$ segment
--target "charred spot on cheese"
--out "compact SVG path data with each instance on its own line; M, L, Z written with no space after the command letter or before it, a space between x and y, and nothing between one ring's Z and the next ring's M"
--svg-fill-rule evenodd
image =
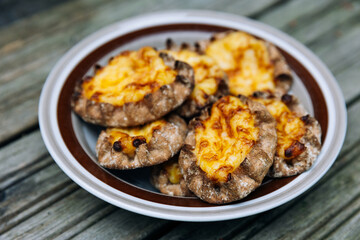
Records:
M254 91L269 91L273 92L275 90L274 71L274 66L271 61L269 53L265 42L243 32L235 31L237 32L231 32L221 39L213 39L205 50L206 54L215 59L220 66L227 74L229 78L229 83L230 93L234 95L242 94L249 97Z
M255 124L255 115L251 113L249 106L243 103L238 97L226 96L217 101L211 108L211 115L206 119L195 123L195 138L196 142L195 151L197 158L196 164L206 173L207 177L216 182L225 182L231 180L231 173L238 168L257 141L259 133L259 129Z
M278 138L277 143L276 155L284 159L290 159L294 158L300 154L305 151L305 147L301 142L300 144L300 139L304 136L306 131L305 127L306 117L297 117L296 114L289 109L286 104L292 101L292 96L285 94L281 99L281 101L274 98L270 99L256 98L254 100L264 104L270 113L275 119L277 123L276 129Z
M178 163L170 161L169 163L165 164L165 168L169 181L173 184L179 184L181 179L183 177Z
M136 51L126 51L115 57L109 61L109 64L103 67L96 67L95 75L90 79L82 82L83 94L88 99L97 102L109 103L115 106L121 106L129 102L137 102L142 100L146 94L152 93L159 89L161 86L171 84L175 79L177 72L166 65L157 51L150 47L144 47Z
M290 159L299 156L305 149L305 145L297 141L294 141L291 145L290 147L285 150L285 157L289 158Z
M289 105L292 101L292 96L288 94L284 94L281 98L282 102L283 102L287 105Z
M144 137L140 136L138 137L136 137L133 141L132 143L134 147L138 147L142 144L146 143L146 139Z
M114 150L118 152L122 152L132 157L135 153L136 149L142 144L149 143L154 133L154 131L159 129L166 124L166 121L161 119L151 123L142 126L129 128L108 128L106 131L110 137L109 138Z
M168 53L176 59L180 61L188 63L194 69L195 77L195 85L193 90L190 96L190 99L195 101L201 107L206 105L209 96L213 95L217 92L219 85L220 81L225 78L225 73L211 57L198 53L189 49L186 44L186 47L182 46L178 51L170 50L166 50L167 54ZM179 76L175 80L183 81L183 77Z
M304 116L303 115L300 119L305 123L303 124L307 124L306 125L311 123L310 119L310 115L308 114Z
M115 151L120 152L121 152L122 148L121 146L121 142L117 141L116 140L113 144L113 147Z

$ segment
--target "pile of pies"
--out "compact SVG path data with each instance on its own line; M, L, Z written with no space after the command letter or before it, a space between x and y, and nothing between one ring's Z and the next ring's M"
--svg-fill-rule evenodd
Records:
M286 177L300 174L310 168L316 159L321 149L321 130L318 121L308 114L296 97L288 94L292 84L291 71L284 58L276 47L270 43L240 31L229 31L216 34L209 39L197 42L193 45L185 43L177 45L169 38L161 50L146 46L134 51L125 51L110 59L106 66L96 66L94 75L77 82L71 102L73 109L84 121L106 127L100 134L96 146L98 161L101 166L111 169L131 169L152 166L151 182L161 193L176 196L196 196L204 201L214 204L222 204L236 201L245 197L260 186L265 176L273 178Z

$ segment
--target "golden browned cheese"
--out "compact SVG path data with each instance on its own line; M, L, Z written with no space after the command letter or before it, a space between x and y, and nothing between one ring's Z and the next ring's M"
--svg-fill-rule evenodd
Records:
M222 69L228 74L230 93L234 95L238 95L240 94L248 96L257 91L275 91L275 83L273 77L274 67L270 60L269 54L265 42L243 32L231 32L228 35L221 39L216 40L210 43L205 52L214 59L215 59Z
M173 184L178 184L180 181L182 177L181 171L178 163L176 162L171 162L165 165L165 170L166 170L169 181Z
M166 124L166 121L161 119L151 123L139 127L125 128L109 128L106 130L109 136L110 136L109 140L113 146L115 151L120 151L130 156L134 156L136 148L141 144L145 143L149 143L153 135L154 131L159 129Z
M163 59L159 57L159 53L151 47L144 47L136 51L127 51L113 58L109 63L109 64L97 71L93 77L83 82L82 86L84 90L84 96L92 101L109 103L116 106L121 106L127 102L137 102L143 99L146 94L152 93L159 89L163 85L172 83L175 79L177 72L164 64Z
M240 165L254 145L258 138L259 132L259 128L255 126L255 120L254 116L250 111L247 105L243 103L237 97L227 96L217 101L212 107L211 112L211 117L195 125L195 138L196 142L195 153L197 157L197 164L206 174L212 180L220 182L224 182L228 180L232 172L236 170Z
M186 49L181 50L177 51L164 50L176 59L187 63L193 67L195 75L195 85L193 90L190 96L191 99L195 100L196 103L201 106L205 105L207 100L208 96L213 95L217 92L218 86L219 81L225 77L225 73L224 72L211 57L205 55L201 55L193 51Z
M273 99L253 99L265 105L269 112L275 119L277 123L276 130L277 128L277 135L278 137L276 154L280 157L284 159L290 159L295 157L301 154L304 150L302 144L298 141L304 136L305 132L305 125L301 118L296 116L282 101Z

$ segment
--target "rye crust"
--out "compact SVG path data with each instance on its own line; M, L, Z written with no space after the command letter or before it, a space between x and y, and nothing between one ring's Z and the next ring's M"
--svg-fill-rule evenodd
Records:
M269 178L270 177L276 178L292 176L300 174L308 170L313 164L320 152L321 148L321 127L317 120L309 115L298 99L294 96L286 94L282 96L282 100L287 106L296 116L301 118L305 125L305 135L298 141L306 148L301 154L294 158L290 159L285 159L275 155L273 164L268 173ZM257 93L257 97L261 97L265 98L270 97L265 93Z
M167 162L157 165L153 167L150 180L154 187L158 189L161 193L172 196L178 196L187 197L194 196L194 194L189 190L183 177L181 178L179 183L175 184L171 183L169 180L168 174L165 168L165 165L169 162L177 162L178 160L178 156L179 155L175 156Z
M229 93L228 79L226 74L224 71L224 75L223 78L220 78L216 79L218 88L215 94L212 95L208 95L208 97L205 103L205 104L200 105L193 99L189 98L177 109L177 113L182 116L188 118L192 117L200 113L202 109L203 109L215 102L222 97L228 95ZM166 44L166 46L167 50L174 51L178 51L183 49L187 49L191 51L197 52L199 54L204 54L196 50L195 46L191 45L187 43L182 43L181 45L177 45L171 40L173 39L167 39Z
M259 137L255 144L239 167L231 174L231 178L226 182L215 182L208 178L205 173L196 163L197 157L194 152L196 143L194 126L201 120L205 120L209 117L208 112L204 110L200 117L191 121L189 132L186 138L185 143L180 153L179 164L182 169L183 175L188 187L196 196L205 201L214 204L222 204L232 202L244 198L258 187L267 173L272 164L276 148L276 144L277 138L274 119L263 105L253 101L245 97L240 96L241 101L248 105L251 113L255 115L255 124L259 129Z
M153 135L149 143L140 144L136 149L134 157L129 156L120 151L115 150L109 139L109 135L104 131L101 132L96 145L96 152L99 164L104 167L111 169L132 169L159 164L168 160L179 152L184 143L187 131L187 126L185 121L180 117L176 115L171 115L166 118L167 123L157 130L153 132Z
M90 123L108 127L129 127L141 125L159 119L183 103L191 93L194 85L194 73L192 67L185 63L180 61L176 61L174 58L167 54L161 52L160 57L163 59L165 64L178 72L175 81L170 84L161 86L157 91L145 95L143 100L136 102L128 102L121 106L116 106L110 103L98 102L88 99L84 96L82 86L82 81L77 81L71 103L72 109L85 121Z
M274 67L274 77L276 89L274 94L277 96L281 96L289 91L292 85L293 81L291 70L286 61L284 57L275 45L267 41L261 39L265 44L267 48L269 55L271 61ZM199 41L196 45L199 52L205 52L205 50L209 45L213 41L224 38L234 30L229 30L231 31L227 31L215 34L209 40L205 40Z

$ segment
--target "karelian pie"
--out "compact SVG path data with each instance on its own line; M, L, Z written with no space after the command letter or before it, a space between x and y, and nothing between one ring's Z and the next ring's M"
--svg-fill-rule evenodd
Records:
M283 95L280 99L263 92L257 92L252 99L265 105L268 110L276 120L277 124L276 128L278 138L276 151L273 165L270 169L268 175L271 177L285 177L299 174L309 169L319 154L321 149L321 127L317 120L309 115L296 97L287 94Z
M170 38L166 42L167 50L162 50L176 59L187 63L194 69L195 79L195 83L194 88L188 99L180 107L177 112L182 116L187 117L191 117L201 112L200 111L205 107L211 104L223 96L229 95L228 82L226 74L218 65L215 60L208 56L195 51L195 48L185 43L177 46Z
M203 111L201 116L192 120L189 127L189 132L186 138L185 143L180 153L179 162L185 180L189 189L198 197L207 202L215 204L224 204L244 198L260 185L273 162L277 139L274 119L264 106L243 96L236 97L232 96L226 96L215 102L209 111Z
M154 166L152 170L150 182L162 193L172 196L194 196L188 188L184 179L182 175L180 167L178 163L178 159L179 155L177 154L171 159L159 165Z
M100 133L96 146L96 153L98 158L98 162L104 167L112 169L131 169L156 165L168 160L179 152L184 143L187 131L187 124L182 118L173 114L165 118L160 119L142 126L127 128L108 128Z
M97 69L94 76L85 79L76 85L72 100L72 106L74 111L78 114L86 121L91 123L109 127L125 127L136 126L156 120L160 118L179 106L185 101L192 91L194 83L194 73L192 68L188 64L176 60L165 53L161 53L150 47L144 47L136 51L125 51L110 60L108 65Z
M284 58L276 47L267 41L261 40L249 34L239 31L228 31L216 34L209 40L200 41L197 45L200 51L213 58L218 64L227 74L229 82L230 93L235 96L240 95L250 96L254 91L268 91L280 96L288 92L292 83L292 77L290 69Z

